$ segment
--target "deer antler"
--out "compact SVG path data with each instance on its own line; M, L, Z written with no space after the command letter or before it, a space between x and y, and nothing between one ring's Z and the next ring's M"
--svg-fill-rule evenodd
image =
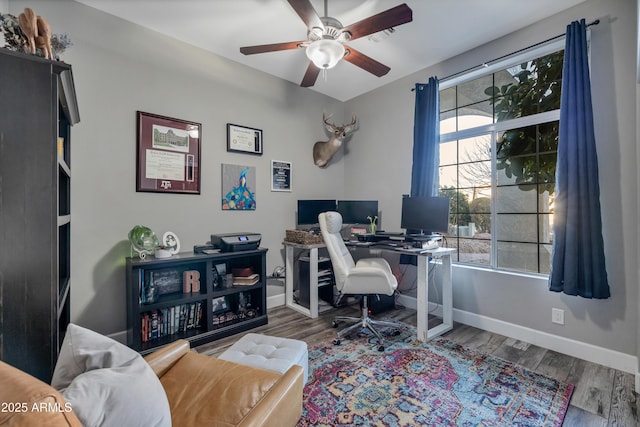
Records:
M43 17L39 16L37 18L37 24L38 34L35 39L36 46L41 49L43 54L44 58L49 59L53 59L53 56L51 44L51 29L49 24Z
M329 123L328 121L332 116L332 114L331 114L328 116L325 115L327 114L323 112L323 120L324 124L335 128L336 127L338 127L333 123Z
M28 48L27 46L28 53L35 54L36 50L35 39L38 35L37 24L37 17L33 9L29 8L25 8L23 13L21 13L18 17L19 24L20 28L26 37L28 42Z

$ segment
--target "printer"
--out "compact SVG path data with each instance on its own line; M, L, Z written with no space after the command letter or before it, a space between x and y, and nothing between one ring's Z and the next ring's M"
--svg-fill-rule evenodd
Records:
M210 244L215 248L219 249L223 252L234 252L248 250L254 250L259 247L261 239L261 234L248 232L243 232L240 233L212 234Z

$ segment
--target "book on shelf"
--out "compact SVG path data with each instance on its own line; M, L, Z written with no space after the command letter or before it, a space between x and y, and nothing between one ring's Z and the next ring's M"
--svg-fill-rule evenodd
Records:
M141 342L145 343L149 341L200 327L203 315L203 305L201 301L197 301L189 304L180 304L167 308L159 309L141 313L140 317L141 321Z
M233 276L233 286L238 285L243 286L252 285L258 283L260 278L259 274L255 273L245 277L237 276Z
M200 311L201 302L198 301L198 302L191 304L189 308L189 316L187 324L186 329L192 329L197 326L198 320L198 318Z
M64 138L62 137L58 137L57 140L57 150L58 156L62 159L64 159Z
M148 314L146 314L140 317L142 322L141 327L141 334L142 342L147 342L148 340L147 326L148 324Z
M157 310L154 310L151 314L151 329L150 338L153 339L157 339L158 337L159 330L158 323L158 314Z
M180 311L179 324L178 331L181 332L185 330L186 329L187 311L187 305L185 304L181 304L180 307Z

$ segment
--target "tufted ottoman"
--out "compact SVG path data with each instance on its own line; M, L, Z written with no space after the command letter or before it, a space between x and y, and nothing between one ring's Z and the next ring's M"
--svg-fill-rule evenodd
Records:
M284 374L293 364L302 366L304 370L304 381L306 384L308 377L308 356L307 345L305 342L292 339L281 338L260 334L252 333L248 333L241 338L218 357L220 359L272 371L278 372Z

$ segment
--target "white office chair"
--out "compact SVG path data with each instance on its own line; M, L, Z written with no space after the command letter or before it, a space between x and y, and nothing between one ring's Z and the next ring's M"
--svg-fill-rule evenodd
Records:
M341 295L362 295L362 314L361 318L341 316L334 317L333 326L336 327L338 322L343 321L358 322L338 332L334 344L339 345L342 337L359 328L368 328L377 337L379 345L377 350L384 351L384 342L382 336L374 327L375 325L403 328L407 326L399 322L373 320L369 317L367 300L370 295L382 294L392 296L397 288L397 282L387 261L382 258L364 258L355 263L341 236L342 218L338 212L331 211L320 214L318 218L322 235L331 259L336 285Z

